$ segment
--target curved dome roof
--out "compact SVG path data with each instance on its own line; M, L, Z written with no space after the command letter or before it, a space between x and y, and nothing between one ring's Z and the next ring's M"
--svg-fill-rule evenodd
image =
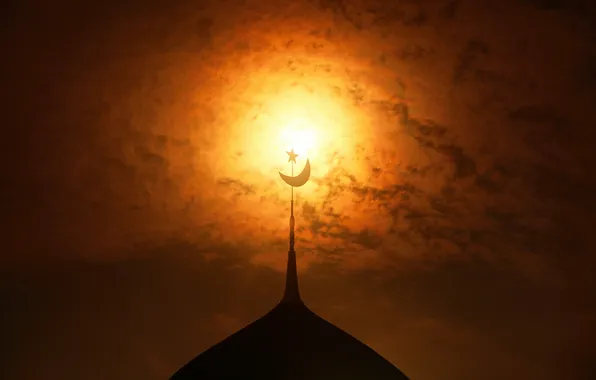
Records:
M408 380L402 372L370 348L350 335L310 311L302 301L299 294L294 245L294 221L292 200L290 223L290 247L288 255L285 292L282 301L267 314L251 324L198 356L183 367L172 376L170 380L210 380L219 379L298 380Z
M170 380L253 379L267 379L287 380L291 379L326 380L332 379L377 380L391 379L398 380L407 380L406 376L394 366L370 348L353 337L310 311L303 303L299 302L282 302L260 319L201 354L178 371Z

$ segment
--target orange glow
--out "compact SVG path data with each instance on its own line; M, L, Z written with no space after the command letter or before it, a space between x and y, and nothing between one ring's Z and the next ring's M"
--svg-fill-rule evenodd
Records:
M326 157L336 151L347 151L350 147L346 143L345 138L350 127L348 120L342 115L346 114L337 100L320 95L310 94L303 90L297 89L292 89L278 96L272 96L261 116L259 144L263 149L259 157L254 158L265 165L264 159L278 166L287 161L285 157L285 151L293 148L299 155L301 160L308 158L318 164L316 174L324 174L323 167Z
M285 126L281 128L280 134L281 146L288 151L292 149L299 155L308 157L310 152L315 152L317 147L318 139L317 141L318 135L317 130L307 118L297 117L288 122Z
M293 171L286 152L293 148L298 155L293 175L301 172L307 158L311 161L311 179L295 191L297 228L305 228L309 222L303 210L304 205L315 210L322 222L332 223L326 212L351 220L350 228L356 231L366 228L374 232L377 228L355 214L366 212L378 212L376 205L359 205L355 211L353 192L337 190L342 186L382 186L386 178L371 177L371 168L385 165L387 152L405 154L409 140L401 139L401 145L388 142L387 134L379 133L386 120L386 111L355 99L354 92L363 92L356 97L367 96L373 99L384 99L390 96L373 78L361 77L363 65L356 56L346 54L343 48L332 48L323 55L312 55L297 45L285 50L267 50L239 53L221 48L225 58L212 74L215 84L212 108L216 110L211 136L197 136L201 149L194 166L209 170L216 184L220 178L230 185L209 187L200 182L202 196L207 198L201 208L213 207L213 215L235 233L227 237L243 239L247 236L267 242L274 236L279 239L287 238L290 187L279 178L278 171L290 176ZM284 269L285 256L273 255L268 251L253 257L253 261ZM300 232L300 236L314 241L315 236L307 230ZM287 41L283 38L275 44L284 45ZM203 103L205 98L197 98L197 103ZM310 260L302 258L300 266ZM354 84L360 81L366 85Z
M340 105L333 99L308 93L304 91L293 89L278 97L272 98L263 120L270 139L278 139L271 142L281 150L288 150L293 148L303 158L307 157L314 160L324 157L330 149L339 149L338 144L341 140L341 136L347 127L345 121L338 117L342 110Z
M261 76L258 71L253 73L249 86L245 89L247 98L257 99L260 105L237 110L230 110L231 126L231 136L224 136L221 150L229 152L227 161L219 172L228 172L230 177L239 177L258 186L265 184L261 181L277 180L277 170L289 174L291 167L287 159L286 151L294 149L299 155L295 169L300 170L307 158L312 162L312 178L320 178L326 175L330 169L338 164L337 156L349 158L356 156L356 146L366 141L361 115L355 107L329 89L329 83L310 83L306 81L301 85L286 85L292 78L289 74L276 76L270 74ZM301 195L314 202L316 186L312 180L300 190ZM353 173L363 172L356 163L343 161L342 165ZM285 186L278 181L279 194L283 194ZM262 176L260 180L252 174L258 172Z
M245 83L234 83L235 96L244 101L225 103L222 107L222 130L226 131L225 135L219 136L210 166L218 176L240 180L253 188L255 194L229 199L229 206L242 215L234 231L257 234L262 240L273 236L286 237L287 211L290 189L279 177L278 172L290 175L292 170L286 152L292 149L299 154L294 170L294 176L301 171L307 158L311 161L311 179L294 193L299 207L307 203L319 208L329 191L329 182L324 180L332 170L342 169L364 182L368 177L368 167L357 147L370 146L370 121L364 112L334 89L334 83L340 79L331 77L330 83L324 80L304 79L296 85L294 74L282 72L276 75L257 71L239 76ZM248 216L255 217L258 223L269 227L258 232L250 224L240 225ZM336 209L349 208L349 195L333 202ZM280 268L284 266L284 258L275 256ZM223 195L212 193L214 202ZM304 223L300 218L297 227Z

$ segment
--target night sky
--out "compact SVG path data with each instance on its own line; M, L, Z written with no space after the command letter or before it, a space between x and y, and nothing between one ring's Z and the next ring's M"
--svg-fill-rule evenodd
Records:
M312 310L376 350L414 380L593 379L596 374L596 147L596 7L592 1L360 0L231 0L57 1L13 0L0 5L2 140L0 295L0 378L11 380L165 379L193 357L270 310L282 296L287 247L290 190L277 175L290 170L285 151L294 141L283 133L297 122L313 134L299 157L295 171L309 158L313 167L310 183L297 190L296 216L298 265L302 298Z

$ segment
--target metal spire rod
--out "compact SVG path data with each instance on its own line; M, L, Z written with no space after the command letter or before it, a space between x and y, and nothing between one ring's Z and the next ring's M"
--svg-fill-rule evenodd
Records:
M295 221L293 211L294 198L293 185L291 188L291 206L290 227L290 250L294 252L294 233ZM291 171L293 177L294 169L294 163L292 160L291 167L292 165Z
M296 255L294 247L295 239L295 220L293 211L294 201L294 192L292 186L291 193L291 204L290 227L289 246L286 279L286 286L284 296L282 302L301 302L298 285ZM292 175L293 177L294 166L294 162L292 162Z
M293 188L303 186L308 180L310 176L310 162L307 158L305 166L301 173L294 178L294 165L296 161L297 154L293 150L285 152L289 155L288 162L292 163L291 172L292 170L292 176L287 176L279 172L280 176L284 182L292 187L291 192L291 202L289 244L286 279L286 284L284 296L282 302L287 303L289 302L294 303L296 302L301 303L298 287L296 256L294 248L295 240L294 198L294 192Z

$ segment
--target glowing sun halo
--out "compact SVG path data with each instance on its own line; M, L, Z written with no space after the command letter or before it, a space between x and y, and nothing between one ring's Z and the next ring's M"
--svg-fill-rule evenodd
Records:
M323 162L331 152L345 148L345 137L352 135L349 131L350 123L346 118L346 113L341 104L327 94L320 94L310 93L304 89L292 88L270 99L264 110L262 122L263 142L268 145L267 150L275 149L269 157L274 162L285 162L285 151L293 149L300 155L300 160L308 158L318 162L317 168L322 169Z
M311 161L313 178L325 176L331 168L338 164L334 160L335 156L353 157L357 142L361 139L362 119L354 107L325 86L315 84L312 88L305 86L275 86L274 90L267 86L251 89L256 106L244 109L245 113L239 113L238 123L233 123L230 138L225 141L228 150L234 158L226 164L228 176L248 178L246 174L257 171L262 178L277 178L278 170L289 174L290 166L286 152L292 149L299 155L296 168L302 168L307 158ZM346 161L341 161L345 168L354 171L354 167L346 167ZM311 181L306 187L312 187L315 182ZM235 152L242 152L242 156L237 156Z
M287 125L281 127L280 134L280 143L282 148L286 150L294 149L297 154L307 157L310 153L315 151L317 147L317 131L313 125L305 118L296 118L288 122Z

